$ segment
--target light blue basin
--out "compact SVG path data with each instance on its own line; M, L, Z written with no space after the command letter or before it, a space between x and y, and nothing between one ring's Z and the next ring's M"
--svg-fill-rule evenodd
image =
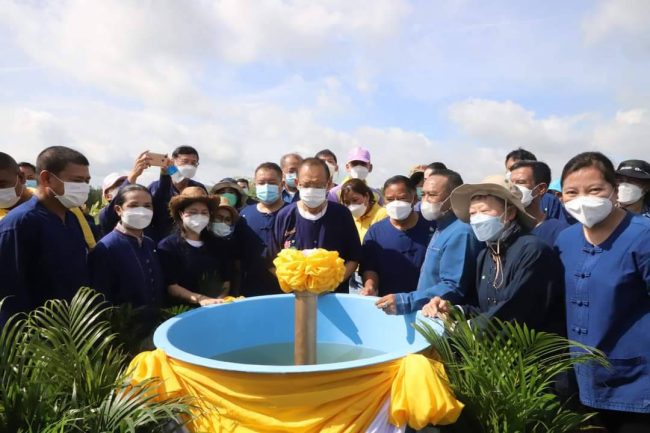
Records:
M255 346L294 341L294 295L278 295L255 297L227 304L199 308L171 318L159 326L154 335L154 344L173 358L193 364L215 369L253 373L296 373L341 370L376 364L400 358L427 348L429 344L412 326L416 314L401 316L388 316L373 305L378 298L344 294L327 294L320 297L318 301L317 334L318 342L335 343L357 345L382 352L383 354L363 359L327 364L299 366L274 366L232 363L210 359L216 355ZM430 322L440 331L441 327L434 322Z

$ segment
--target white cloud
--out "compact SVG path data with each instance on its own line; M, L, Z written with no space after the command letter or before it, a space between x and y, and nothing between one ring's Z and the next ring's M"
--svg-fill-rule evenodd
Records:
M587 42L591 43L598 42L610 35L616 33L644 38L646 43L649 43L650 33L650 3L646 0L601 0L594 13L588 16L583 23L583 31Z
M626 159L647 159L647 145L650 141L650 114L647 109L636 109L618 112L614 118L606 119L594 113L581 113L570 116L551 116L538 118L535 113L512 101L500 101L474 99L453 104L449 111L450 118L465 136L464 151L481 161L481 166L476 168L482 176L492 173L498 173L504 170L504 158L509 151L521 146L531 151L541 160L549 164L555 175L559 175L564 164L572 157L581 152L593 150L603 152L616 162ZM457 152L464 152L461 147ZM481 176L474 176L478 180Z
M6 2L0 8L0 21L9 29L17 44L35 61L83 83L122 97L133 98L147 105L181 109L186 113L211 115L211 101L200 90L198 85L202 80L210 82L213 68L219 70L220 62L239 64L257 62L283 63L297 61L331 64L358 46L384 40L399 30L400 22L410 9L404 0L376 0L370 9L366 2L345 0L299 1L259 0L224 0L189 2L168 1L150 2L124 1L89 2L80 0L48 1L39 4Z

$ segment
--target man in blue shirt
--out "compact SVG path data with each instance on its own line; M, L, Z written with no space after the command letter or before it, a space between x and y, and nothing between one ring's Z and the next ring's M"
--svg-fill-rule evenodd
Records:
M340 204L326 201L328 187L331 183L328 166L322 160L315 158L307 158L302 162L298 171L297 185L300 192L300 200L284 207L278 214L275 222L272 258L276 256L279 251L286 248L294 248L300 250L322 248L331 251L337 251L345 263L345 275L342 284L337 288L337 292L348 293L348 280L358 266L361 254L359 235L352 216L348 208Z
M160 177L158 181L154 181L148 186L153 198L154 214L152 222L146 233L155 241L158 242L171 233L174 226L174 222L170 214L169 205L172 197L179 195L185 188L193 186L202 188L207 191L204 185L191 179L195 176L199 162L199 156L197 150L190 146L180 146L173 151L172 156L173 165L168 167L161 168Z
M46 300L57 298L70 300L79 288L89 284L89 273L87 265L87 245L78 219L69 209L83 205L88 198L90 177L88 160L79 152L63 146L53 146L42 151L37 158L37 171L39 175L39 183L34 197L10 212L0 223L0 298L8 297L0 314L0 326L13 314L22 311L29 311L43 304Z
M416 194L416 188L406 176L394 176L386 181L384 185L384 192L386 203L386 211L389 217L376 223L371 226L365 236L362 249L363 255L360 270L365 285L360 294L385 296L389 294L414 290L416 286L429 241L435 229L432 229L429 222L413 210Z
M259 201L244 208L241 212L241 241L243 277L240 294L246 297L282 293L277 279L271 270L273 266L271 253L273 240L273 229L278 212L286 205L280 193L283 186L281 168L276 164L269 161L258 166L255 171L255 184L256 196Z
M549 217L543 211L540 204L542 198L546 195L548 186L551 181L551 174L550 169L547 164L537 161L529 161L521 160L512 165L511 170L511 186L519 189L522 195L521 201L525 208L527 213L534 217L537 221L536 226L532 229L532 233L546 242L549 246L553 246L557 237L560 232L569 226L564 220Z
M538 203L541 209L548 218L559 219L567 221L565 212L559 199L553 194L548 191L542 194ZM510 183L511 175L511 170L514 164L519 161L537 161L536 155L520 147L517 149L510 152L506 157L505 164L507 172L506 173L506 180Z
M26 175L19 169L19 164L9 155L0 151L0 221L12 210L28 200L32 197L32 192L26 185Z
M280 161L280 165L283 175L283 179L284 187L282 191L282 198L285 203L292 203L297 202L300 198L297 186L297 177L298 171L303 159L298 153L290 153L282 156Z
M479 253L485 246L477 240L470 226L457 218L451 209L449 197L454 189L463 184L461 176L454 171L443 169L435 172L426 179L423 188L421 212L425 219L437 221L437 228L428 246L417 284L417 290L387 295L377 301L376 305L388 314L407 314L419 310L434 296L443 296L455 303L463 303L467 293L473 289L476 272L476 259Z

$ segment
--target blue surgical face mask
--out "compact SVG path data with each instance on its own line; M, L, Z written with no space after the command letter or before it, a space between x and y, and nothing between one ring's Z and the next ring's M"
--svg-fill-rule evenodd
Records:
M417 187L416 190L418 200L420 200L422 199L423 191L423 187Z
M296 187L296 181L297 177L296 173L286 173L285 176L285 181L287 185L288 186L292 188Z
M478 240L482 242L487 242L496 241L504 230L505 226L504 222L502 220L502 216L494 216L480 213L470 216L470 224Z
M279 186L271 184L265 184L261 185L256 185L256 195L259 200L264 203L267 204L275 203L279 198Z
M238 195L234 193L230 193L229 192L220 194L222 197L226 198L227 201L230 206L235 207L237 203L238 199Z
M36 188L37 186L37 181L32 179L33 180L26 180L26 187L31 188Z

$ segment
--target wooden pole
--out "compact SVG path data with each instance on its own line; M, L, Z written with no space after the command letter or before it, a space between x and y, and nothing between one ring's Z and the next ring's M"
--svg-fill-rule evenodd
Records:
M295 291L295 334L294 357L295 365L311 365L316 364L317 347L316 334L317 302L319 295L306 291Z

